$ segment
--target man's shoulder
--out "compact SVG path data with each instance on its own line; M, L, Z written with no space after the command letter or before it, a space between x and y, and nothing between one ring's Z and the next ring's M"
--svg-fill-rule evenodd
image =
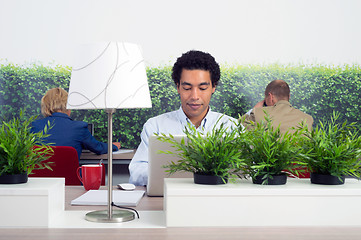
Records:
M234 118L225 114L217 112L209 112L207 116L207 124L208 128L214 126L220 126L220 124L224 123L226 127L230 127L233 128L236 126L237 122L238 121Z
M211 110L208 114L208 117L212 117L210 118L218 120L220 117L220 121L225 122L223 121L228 121L230 120L235 121L236 119L223 113L216 112L212 111Z
M296 112L294 113L298 115L303 119L312 120L313 122L313 117L310 115L298 109L294 108L292 109Z
M168 133L177 134L183 132L183 125L186 120L182 120L181 114L180 113L176 111L171 111L173 112L167 112L154 117L148 119L144 125L143 130L149 134L154 133Z
M178 118L178 110L169 112L167 112L150 118L146 121L148 122L156 122L161 121L174 120Z
M181 121L179 119L179 115L178 111L170 111L172 112L167 112L150 118L147 120L144 126L145 128L149 128L149 127L158 129L163 128L170 128L168 127L173 126Z
M313 119L312 116L296 108L289 103L288 104L289 108L290 106L290 114L292 115L296 115L303 119Z
M294 107L288 102L286 103L278 104L274 106L258 108L253 108L253 112L256 118L256 121L260 119L264 119L262 118L267 114L273 118L286 118L290 117L295 118L297 115L297 118L304 119L313 120L312 116Z

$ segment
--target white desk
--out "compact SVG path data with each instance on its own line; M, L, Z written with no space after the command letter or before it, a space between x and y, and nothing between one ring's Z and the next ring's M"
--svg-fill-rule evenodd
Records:
M106 154L97 155L97 154L90 152L82 152L81 156L80 157L80 163L83 164L85 163L90 164L99 163L100 160L103 160L104 164L107 164L107 161L108 155ZM136 150L134 149L129 149L132 152L120 153L113 153L112 157L113 163L114 164L129 164L130 160L132 159L134 155ZM126 150L128 151L128 149L123 149Z
M91 229L76 229L72 228L68 229L46 228L0 228L0 239L8 240L9 239L18 239L25 240L42 239L62 240L67 239L78 240L82 239L91 240L95 239L108 240L120 239L125 240L145 239L150 240L164 240L168 239L177 240L198 240L203 239L212 240L216 240L220 239L225 240L259 240L263 239L272 240L287 240L291 239L322 240L340 239L347 240L359 240L361 237L361 227L352 227L348 226L338 227L317 227L313 226L303 227L205 227L198 227L186 228L180 227L158 228L152 229L142 228L138 229L122 228L112 228L114 229L99 228L95 223L95 227ZM65 186L65 210L71 211L86 210L98 210L91 206L71 206L70 201L86 191L80 186ZM136 209L141 211L144 210L158 211L163 209L163 198L155 197L144 197Z

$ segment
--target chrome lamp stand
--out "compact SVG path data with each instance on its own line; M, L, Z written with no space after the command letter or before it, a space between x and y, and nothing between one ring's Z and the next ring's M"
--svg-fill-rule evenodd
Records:
M112 116L114 112L115 114L115 109L105 109L108 114L108 201L107 210L102 210L90 212L86 214L85 219L92 222L115 223L130 221L135 219L135 213L128 210L113 210L112 207L113 197L113 193L112 162Z

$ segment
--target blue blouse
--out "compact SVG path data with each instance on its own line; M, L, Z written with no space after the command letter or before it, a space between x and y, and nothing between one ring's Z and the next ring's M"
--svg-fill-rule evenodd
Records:
M109 144L97 141L91 134L87 127L89 125L85 122L81 121L75 121L70 118L67 114L63 113L56 112L50 116L43 119L40 119L33 122L31 131L36 132L43 131L45 126L47 125L49 121L52 127L47 133L51 135L45 139L44 143L53 143L53 146L69 146L74 147L77 151L79 159L83 148L84 149L87 149L97 154L106 154L108 149L107 145ZM113 144L113 151L117 151L119 149Z

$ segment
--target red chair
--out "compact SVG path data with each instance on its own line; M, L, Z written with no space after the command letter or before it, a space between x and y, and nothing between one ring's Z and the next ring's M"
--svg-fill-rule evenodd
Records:
M305 167L300 168L302 167L294 169L297 170L304 170L303 172L299 174L298 178L310 178L310 172L306 169L305 168ZM292 178L293 178L293 176L289 176ZM296 177L295 175L294 177Z
M65 185L81 185L81 183L77 176L77 170L79 166L79 161L77 152L74 147L66 146L55 146L51 148L53 148L54 152L53 156L52 156L46 161L54 163L50 165L53 171L47 169L33 170L29 177L65 177ZM102 185L105 185L105 169L103 164L103 170Z

